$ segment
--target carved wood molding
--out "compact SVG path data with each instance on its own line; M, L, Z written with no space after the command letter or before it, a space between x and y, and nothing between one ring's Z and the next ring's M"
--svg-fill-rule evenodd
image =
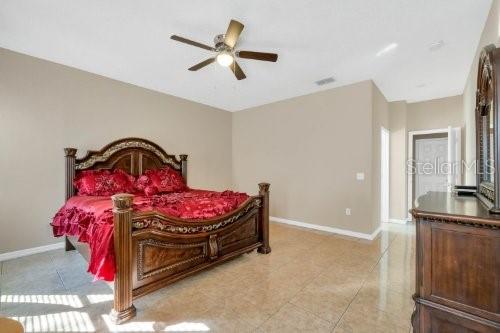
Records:
M218 247L217 236L216 234L212 234L209 238L209 255L211 260L213 260L217 258L218 256Z
M132 302L133 298L132 289L132 260L131 256L132 252L132 212L131 208L133 195L129 194L119 194L112 196L113 206L113 216L114 230L113 232L116 270L114 281L114 303L111 315L112 320L117 324L121 323L135 316L136 310Z
M490 93L492 92L495 87L492 87L493 80L494 76L493 58L493 52L495 49L495 45L489 45L484 47L480 55L479 63L478 68L477 87L476 96L476 109L483 117L484 107L492 103L493 103L493 97Z
M208 255L206 242L190 243L184 244L165 242L153 239L146 239L138 241L137 272L137 278L139 281L162 273L167 271L172 270L182 265L197 261L204 258ZM152 271L145 273L144 269L145 253L145 246L151 246L172 249L202 248L202 254L183 260L177 262L172 264L163 266Z
M129 138L116 141L108 145L99 151L88 151L86 156L80 159L78 159L75 168L77 170L84 170L90 168L97 163L106 161L114 154L122 150L136 148L148 151L159 157L162 162L177 170L181 170L181 162L173 155L169 155L161 148L152 142L144 139L134 138Z
M499 53L495 45L491 44L484 47L480 55L478 66L475 119L476 129L476 158L477 162L476 175L476 182L478 185L478 191L481 195L481 200L487 205L491 205L490 213L497 213L500 206L500 192L496 184L490 188L483 184L491 182L491 178L486 176L491 171L490 167L492 162L495 184L500 177L500 173L497 167L500 165L496 145L499 140L498 131L498 103L499 97L497 89L499 77L498 68L500 61ZM490 144L490 128L493 128L494 144ZM493 159L490 158L493 152Z
M247 227L248 226L252 226L253 228L253 234L249 234L245 235L244 239L252 238L253 237L258 236L258 229L256 224L256 220L252 218L249 218L238 227L230 232L219 237L219 242L222 244L221 247L222 248L226 247L223 244L226 239L233 237L235 235L240 235L243 228Z
M494 190L493 188L490 188L484 185L485 184L480 184L479 189L479 193L481 194L493 202L494 202L495 199Z
M169 221L167 218L157 217L136 218L133 223L133 227L135 230L148 229L153 229L176 234L190 234L210 232L217 230L226 226L232 224L251 211L261 206L261 199L255 198L236 214L224 219L211 224L199 225L180 225L176 222Z
M470 217L458 215L450 215L430 213L422 212L412 208L411 212L412 216L417 219L418 218L424 219L425 221L443 223L449 223L458 225L469 226L479 228L491 229L495 230L500 229L500 221L496 224L489 221L485 221L480 218L474 217Z

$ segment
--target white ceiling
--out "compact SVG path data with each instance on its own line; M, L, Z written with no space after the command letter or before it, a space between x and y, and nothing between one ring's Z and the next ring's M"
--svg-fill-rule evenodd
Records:
M12 50L230 111L234 111L369 79L375 82L389 101L399 100L418 101L460 94L463 89L492 0L270 0L222 1L108 0L67 1L59 0L0 0L0 46ZM247 80L237 81L230 70L213 64L197 72L189 72L187 68L209 57L209 51L178 43L168 38L173 33L211 45L214 36L225 31L231 17L246 24L239 43L239 49L280 53L278 63L240 59L239 63L247 76ZM337 80L334 84L318 87L313 82L333 75ZM429 45L440 40L446 44L437 51L429 52ZM375 55L391 43L397 43L398 47L380 56Z

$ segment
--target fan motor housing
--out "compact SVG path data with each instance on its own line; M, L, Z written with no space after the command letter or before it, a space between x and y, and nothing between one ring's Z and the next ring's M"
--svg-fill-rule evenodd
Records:
M229 51L231 51L231 47L230 49L224 42L225 36L225 34L220 34L216 36L215 35L214 42L215 47L218 52L226 50Z

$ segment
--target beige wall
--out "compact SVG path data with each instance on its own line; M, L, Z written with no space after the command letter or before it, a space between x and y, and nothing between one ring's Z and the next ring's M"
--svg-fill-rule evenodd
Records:
M466 127L463 110L464 97L461 95L453 96L421 102L408 104L407 108L408 112L407 121L407 131L413 131L435 129L443 129L448 127L448 126L461 128L461 156L464 161L466 154L466 145L465 143ZM465 177L461 180L464 181Z
M473 63L471 64L471 68L468 79L466 83L463 95L463 112L466 126L465 131L466 138L465 141L465 155L467 163L471 163L476 159L475 138L475 117L474 113L475 107L475 98L477 74L480 53L483 47L490 44L495 44L497 47L500 46L499 40L500 32L500 1L496 0L493 0L493 4L483 30ZM474 185L476 181L474 169L469 169L465 176L465 180L466 184Z
M172 153L189 153L189 186L217 189L234 187L239 190L255 194L259 181L269 181L272 185L271 216L372 234L380 222L380 126L391 130L390 218L404 218L406 210L406 184L405 171L407 131L463 125L463 113L456 111L464 108L460 97L410 104L402 102L388 103L373 82L368 81L266 105L235 113L231 113L9 51L0 48L0 171L3 177L0 192L0 228L12 232L8 237L4 232L0 236L0 253L54 243L48 223L64 200L63 147L72 146L80 149L80 157L86 149L95 149L113 140L127 136L145 137L158 143ZM356 180L356 172L365 172L365 181ZM345 216L345 208L351 208L352 216Z
M271 216L326 226L341 228L366 233L374 232L372 217L372 142L373 138L372 111L372 99L373 85L370 80L360 83L274 103L239 112L233 114L233 181L236 188L242 191L252 191L258 181L265 180L271 183ZM365 181L356 181L356 172L365 172ZM345 208L352 208L352 216L345 216Z
M407 104L403 101L389 103L390 139L390 188L389 192L390 200L390 210L389 217L392 219L402 220L407 218L407 202L406 198L407 192L406 167L407 151Z
M447 128L448 126L455 127L464 127L463 107L462 96L458 96L449 97L420 102L407 104L407 121L408 131L427 130L434 129Z
M63 147L72 146L80 149L79 156L87 149L95 149L115 139L130 136L144 137L158 143L170 153L189 153L189 185L193 187L223 189L231 187L231 113L84 72L31 57L0 49L0 213L0 253L45 245L60 241L52 237L49 223L51 218L64 201L64 170ZM254 194L258 185L254 184L248 191Z
M437 129L444 129L449 126L462 128L462 137L464 136L463 100L461 95L415 103L407 103L402 101L389 103L391 140L390 163L390 218L399 220L407 218L407 183L406 166L408 146L408 132L413 131ZM462 139L462 155L464 155L464 144Z
M376 85L372 83L372 101L373 109L372 132L372 193L372 230L374 230L380 225L381 219L381 176L381 126L388 130L389 130L389 105L387 101Z

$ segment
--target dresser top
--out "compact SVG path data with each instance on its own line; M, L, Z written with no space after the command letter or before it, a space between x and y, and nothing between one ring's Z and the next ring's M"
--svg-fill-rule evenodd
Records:
M420 218L449 223L467 224L490 228L500 228L500 214L491 214L486 206L473 196L457 196L451 193L439 192L429 192L417 199L417 207L413 208L411 212L414 218Z

